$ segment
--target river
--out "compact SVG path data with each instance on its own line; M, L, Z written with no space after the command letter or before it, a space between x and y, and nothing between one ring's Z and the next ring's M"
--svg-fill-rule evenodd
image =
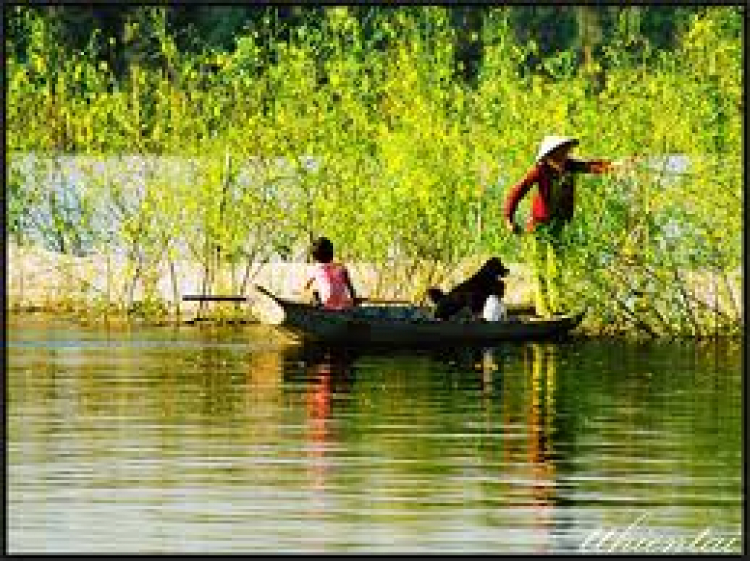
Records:
M247 553L272 552L399 553L740 552L743 499L741 347L711 343L634 343L612 340L574 340L556 344L510 344L490 349L452 349L379 353L284 345L263 325L106 328L80 325L61 318L10 316L7 326L6 421L7 550L11 553Z

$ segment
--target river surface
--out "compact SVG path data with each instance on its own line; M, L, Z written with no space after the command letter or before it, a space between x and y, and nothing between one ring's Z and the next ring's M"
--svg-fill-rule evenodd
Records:
M727 345L574 340L557 344L511 344L489 349L448 349L401 352L346 352L282 344L267 327L84 327L68 321L28 317L9 317L6 335L6 534L9 553L247 553L266 552L453 553L702 552L740 552L742 542L742 348Z

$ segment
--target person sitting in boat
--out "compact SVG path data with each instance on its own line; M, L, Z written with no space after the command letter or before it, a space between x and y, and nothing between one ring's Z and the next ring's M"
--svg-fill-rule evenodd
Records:
M333 261L333 244L328 238L320 237L313 242L311 249L311 255L316 262L310 276L304 286L305 292L313 287L313 296L317 303L327 309L339 310L352 308L356 305L358 300L347 269L344 265Z

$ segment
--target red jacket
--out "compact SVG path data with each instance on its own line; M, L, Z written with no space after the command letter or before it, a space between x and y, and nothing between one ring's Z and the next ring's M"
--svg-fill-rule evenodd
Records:
M509 191L505 203L504 214L506 218L512 221L519 202L528 192L535 183L539 187L532 200L532 211L526 229L531 232L536 224L549 222L553 218L559 218L567 222L573 217L575 188L573 175L577 173L603 173L609 170L611 162L598 160L584 161L567 158L562 174L544 162L537 163L527 172L526 176Z

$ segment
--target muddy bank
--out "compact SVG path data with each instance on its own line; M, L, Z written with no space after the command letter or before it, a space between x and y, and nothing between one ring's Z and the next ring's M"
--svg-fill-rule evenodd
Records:
M200 304L196 302L184 302L183 296L203 293L204 266L196 262L179 261L174 264L173 270L166 266L133 282L134 270L122 257L102 255L79 257L52 252L38 247L23 247L9 245L7 255L7 308L13 310L36 309L50 310L91 305L128 306L146 300L161 301L168 306L180 305L180 313L194 314ZM251 268L254 273L242 290L242 274L227 269L216 275L211 294L240 295L248 297L251 306L256 294L252 286L259 283L277 294L290 298L301 298L301 288L310 269L308 263L277 262L256 264ZM382 299L416 299L417 295L410 295L398 290L387 279L388 272L368 263L349 263L349 267L356 287L361 296ZM510 303L522 305L531 303L532 295L529 269L524 264L508 264L511 271L506 299ZM474 265L468 264L457 268L445 285L456 282L471 271Z
M198 317L253 319L252 309L257 295L252 286L257 283L284 297L295 299L303 297L301 289L310 267L307 263L291 262L257 263L252 268L252 274L243 287L243 266L217 273L208 294L245 296L249 299L244 303L216 302L201 303L184 301L183 296L203 293L204 268L197 262L180 261L136 277L134 268L119 256L95 255L79 257L47 251L38 247L21 247L10 244L7 251L6 308L12 312L43 311L47 312L72 313L94 320L106 314L118 315L129 310L139 316L187 319ZM706 310L718 309L720 314L741 325L743 316L742 275L739 271L722 279L706 273L686 272L681 275L694 307ZM366 263L349 263L353 280L361 296L369 298L420 301L422 291L411 293L401 287L414 286L413 279L404 276L404 271L396 271ZM506 301L510 306L531 306L533 301L533 287L531 271L525 264L509 263L511 273L507 280ZM442 285L447 287L462 279L476 268L476 263L468 263L457 267ZM599 331L606 322L597 321Z

